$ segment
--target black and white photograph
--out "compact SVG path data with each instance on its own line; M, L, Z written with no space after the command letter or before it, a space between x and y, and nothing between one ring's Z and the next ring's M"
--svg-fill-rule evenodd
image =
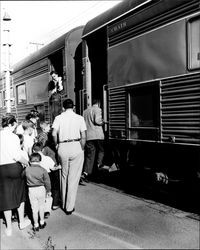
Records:
M80 0L46 1L0 1L0 189L0 250L9 250L130 249L200 249L200 4L199 0Z

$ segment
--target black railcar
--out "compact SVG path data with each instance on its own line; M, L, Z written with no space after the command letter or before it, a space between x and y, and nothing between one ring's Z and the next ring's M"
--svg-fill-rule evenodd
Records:
M76 28L46 46L15 65L12 74L13 103L12 111L16 113L19 121L23 119L26 113L35 107L45 119L49 119L48 96L47 86L49 81L49 73L53 68L63 77L65 93L65 97L72 98L76 104L76 112L81 114L86 107L90 105L93 98L100 98L103 106L104 120L109 121L105 126L106 139L114 155L115 161L123 174L128 186L143 182L138 176L147 176L145 183L150 180L149 176L158 172L166 173L173 183L181 183L188 187L192 187L200 170L200 9L199 0L124 0L119 4L88 22L85 26ZM5 112L5 100L4 77L1 81L1 114Z
M128 0L120 3L111 9L87 23L83 32L83 39L87 46L87 52L90 63L90 87L87 96L100 97L104 106L104 119L109 122L106 128L109 141L116 150L121 171L132 171L125 177L135 182L138 177L136 173L151 173L161 172L166 173L172 183L187 183L190 187L200 171L200 34L200 6L198 0L152 0L147 1L141 0ZM144 182L139 177L139 183Z

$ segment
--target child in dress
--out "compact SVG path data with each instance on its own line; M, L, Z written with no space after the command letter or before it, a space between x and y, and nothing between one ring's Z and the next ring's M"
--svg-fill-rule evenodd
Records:
M26 168L25 173L27 182L29 197L33 215L34 225L34 231L39 231L39 229L41 229L45 228L46 224L44 220L44 216L45 202L46 197L51 196L51 185L49 176L46 170L40 165L41 163L42 158L40 154L38 153L33 153L30 157L30 166ZM38 223L38 214L39 212L40 223Z

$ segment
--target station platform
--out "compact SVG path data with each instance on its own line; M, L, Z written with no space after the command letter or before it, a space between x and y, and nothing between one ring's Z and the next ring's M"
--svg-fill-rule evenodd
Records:
M79 186L76 204L76 211L71 215L67 215L60 209L51 212L50 217L46 220L47 224L46 228L38 232L34 233L31 226L21 231L18 228L17 222L13 223L13 236L7 237L4 232L5 226L1 221L1 242L0 249L42 249L46 250L71 249L199 249L200 244L199 231L200 227L199 220L193 218L187 213L159 203L154 201L135 197L118 192L114 189L110 189L105 186L92 183L89 183L85 186Z

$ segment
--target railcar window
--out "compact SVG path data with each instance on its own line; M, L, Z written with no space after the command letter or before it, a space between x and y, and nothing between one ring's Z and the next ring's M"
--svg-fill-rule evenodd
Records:
M192 19L188 22L188 67L190 70L200 68L200 16L199 16Z
M27 101L26 91L26 87L25 82L24 84L18 85L16 89L17 95L17 103L20 104L25 104Z
M153 85L151 86L137 87L131 90L129 94L129 108L130 106L129 113L129 138L136 140L159 140L159 90L158 85Z

